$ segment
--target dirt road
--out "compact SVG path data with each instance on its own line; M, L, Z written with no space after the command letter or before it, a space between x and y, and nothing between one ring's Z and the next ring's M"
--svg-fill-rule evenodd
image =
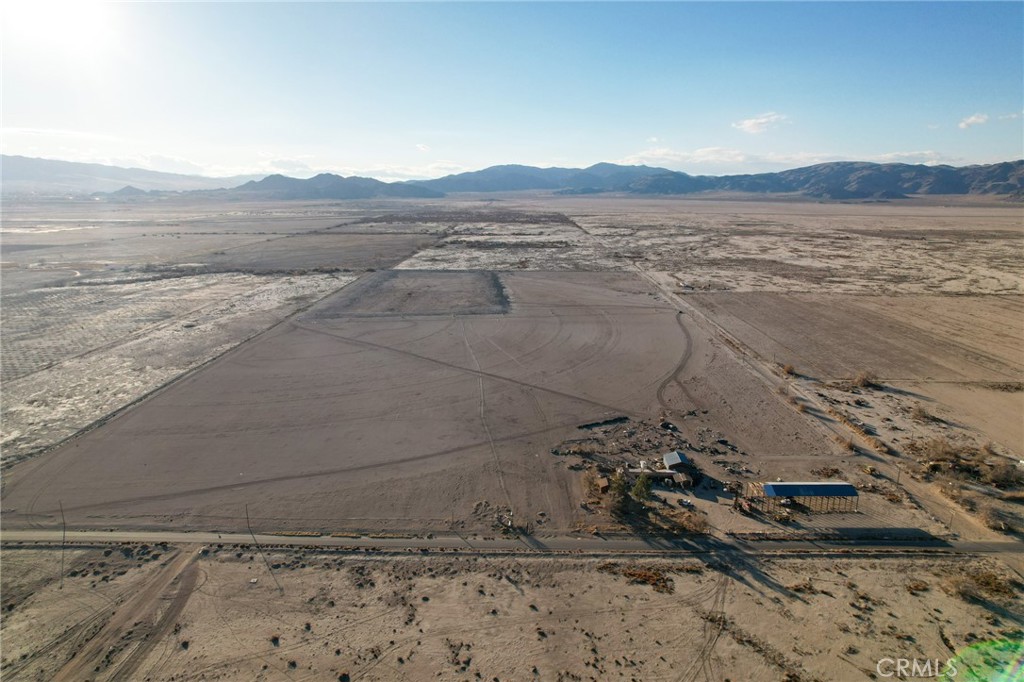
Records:
M190 597L197 579L197 569L194 563L199 550L187 546L168 558L158 574L139 592L116 607L111 618L57 674L54 679L58 682L77 682L111 666L118 659L106 679L122 681L130 680L138 665L149 655L154 645L167 634ZM121 657L127 650L127 656Z

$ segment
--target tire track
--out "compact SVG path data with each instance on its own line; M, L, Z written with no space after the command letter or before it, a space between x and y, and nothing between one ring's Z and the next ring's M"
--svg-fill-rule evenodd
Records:
M109 679L113 682L130 682L134 673L146 659L158 643L171 629L194 591L199 571L196 562L190 562L180 574L173 579L178 582L178 588L171 602L161 615L150 632L146 633L143 640L116 669Z
M510 495L508 491L495 445L495 441L490 429L486 416L486 397L484 381L481 371L481 366L469 341L466 330L465 319L461 317L460 321L463 339L467 350L478 374L479 390L480 394L479 409L480 418L495 466L498 481L504 495L506 503L511 513L513 513L513 507Z
M147 621L149 615L158 607L162 595L172 583L180 578L180 587L188 586L188 590L181 590L165 613L173 610L174 602L180 601L178 608L165 623L163 618L157 619L157 623L169 624L180 612L191 593L191 588L195 583L194 563L199 551L185 552L178 550L177 555L167 561L162 568L143 589L130 598L114 612L110 620L53 676L56 682L69 682L90 678L97 666L101 666L109 651L122 641L125 632L135 627L135 623ZM154 644L158 636L150 638Z
M194 495L224 492L271 483L311 479L347 473L390 467L400 466L413 462L436 458L468 451L486 445L488 441L480 441L468 445L445 449L405 458L350 467L343 467L312 472L293 474L184 490L175 492L120 499L75 506L64 506L65 512L98 509L119 505L168 500ZM494 439L495 443L513 441L556 431L570 424L521 433ZM38 514L54 512L56 509L39 511Z
M668 376L662 381L657 390L657 400L663 409L670 412L676 412L676 408L672 407L665 396L667 389L674 383L688 399L693 399L680 379L680 376L690 361L693 349L693 342L691 334L683 322L683 312L677 312L675 317L678 325L683 334L686 344L685 350L676 366Z
M686 670L680 679L690 682L694 682L701 676L705 682L717 682L719 678L715 674L714 650L725 628L725 605L730 577L723 572L712 594L712 604L710 609L705 612L697 611L703 621L702 632L703 641L697 652L697 657Z
M561 397L591 405L610 411L635 417L639 416L637 412L620 407L599 402L585 397L522 381L501 375L481 370L476 370L394 347L335 334L328 331L298 324L302 328L317 333L327 335L345 342L378 350L383 350L435 364L473 375L480 376L533 389Z

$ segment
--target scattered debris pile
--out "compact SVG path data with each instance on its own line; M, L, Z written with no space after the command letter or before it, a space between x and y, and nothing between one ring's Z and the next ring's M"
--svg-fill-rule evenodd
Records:
M597 570L601 572L622 576L631 584L646 584L651 586L655 591L670 594L674 592L674 580L665 573L664 569L660 567L637 565L625 565L609 561L598 565Z

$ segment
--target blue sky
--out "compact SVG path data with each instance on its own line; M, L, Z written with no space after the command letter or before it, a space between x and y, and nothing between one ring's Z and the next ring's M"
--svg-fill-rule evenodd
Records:
M760 172L838 159L968 164L1024 157L1024 3L504 3L132 4L11 2L5 5L3 27L3 153L100 162L210 175L279 172L303 177L324 170L392 179L430 177L502 163L579 166L605 161L659 165L696 174Z

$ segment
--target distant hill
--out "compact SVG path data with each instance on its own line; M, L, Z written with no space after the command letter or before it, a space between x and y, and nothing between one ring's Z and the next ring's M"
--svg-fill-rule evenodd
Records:
M331 199L338 200L365 199L381 197L410 198L436 198L445 196L443 192L408 183L387 183L374 179L354 176L344 177L329 173L323 173L308 179L298 179L275 174L258 181L251 181L223 193L230 198L291 199Z
M89 194L96 192L112 192L128 186L141 190L183 191L234 187L246 181L261 177L252 175L217 178L161 172L143 169L7 155L0 155L0 188L4 195L32 194L36 195Z
M716 189L750 192L799 192L809 196L836 199L867 198L900 198L910 194L1012 194L1020 192L1024 184L1024 160L997 164L961 167L896 164L880 164L860 162L834 162L779 172L754 175L725 176L717 179Z
M723 176L693 176L685 173L644 166L625 166L603 163L583 169L557 168L536 168L528 166L499 166L417 183L423 186L450 192L491 192L529 189L552 190L565 194L590 194L607 191L641 194L685 194L706 191L730 191L764 193L797 193L810 197L832 199L896 199L912 194L1000 194L1019 195L1024 189L1024 160L987 165L962 167L854 162L835 162L771 173Z
M210 196L232 200L263 199L342 200L380 198L437 198L453 192L505 192L527 190L552 191L561 194L589 194L612 192L635 194L673 195L715 191L779 194L784 193L831 200L890 200L913 194L997 194L1020 200L1024 195L1024 160L963 167L853 162L832 162L778 172L742 175L700 176L649 166L599 163L586 168L543 168L521 165L501 165L429 180L387 183L370 178L323 173L305 180L274 174L261 179L249 177L210 178L91 164L2 156L2 188L4 194L88 194L97 192L113 201L135 201L159 197L163 191L201 191Z
M670 173L665 169L642 166L624 166L608 163L599 163L584 169L564 168L542 168L520 165L503 165L490 167L479 171L466 172L432 180L416 181L418 185L446 192L503 192L507 191L576 189L581 190L611 190L622 189L633 180L659 173Z

